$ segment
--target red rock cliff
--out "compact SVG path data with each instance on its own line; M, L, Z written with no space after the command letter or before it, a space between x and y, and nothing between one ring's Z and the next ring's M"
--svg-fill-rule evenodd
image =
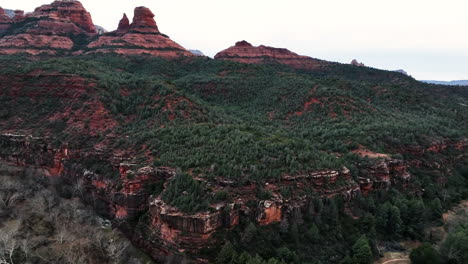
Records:
M0 7L0 35L7 31L10 27L12 22L11 18L7 15L4 9Z
M323 61L309 57L296 54L286 49L263 46L256 47L245 41L240 41L233 46L216 54L214 59L226 60L230 60L245 63L264 63L269 61L273 61L293 67L293 68L309 70L316 70L324 67L330 62Z
M258 201L255 197L255 186L245 186L231 191L233 202L223 202L211 205L210 210L193 214L186 214L166 204L159 195L151 195L149 185L159 182L164 182L175 176L175 170L167 167L139 167L135 164L123 161L121 156L105 156L105 153L89 153L74 149L69 149L67 144L57 148L50 145L47 138L38 138L8 134L0 134L0 144L3 148L0 159L15 163L21 166L34 166L48 171L51 176L59 176L73 180L82 179L87 195L99 209L101 213L108 215L132 240L156 259L164 260L164 256L180 253L195 253L216 243L216 236L212 236L217 230L238 226L240 216L248 217L262 226L290 219L301 221L304 215L316 215L311 197L304 195L295 196L287 199L281 196L280 187L295 186L299 189L313 188L318 198L328 198L340 195L347 200L352 199L362 191L366 193L369 189L386 188L391 183L403 183L410 178L405 162L393 159L381 159L372 164L359 164L361 180L367 179L369 185L361 181L361 188L353 181L348 169L301 173L295 176L284 175L281 181L264 184L266 189L272 192L272 198ZM110 179L90 171L79 162L90 159L110 163L120 177ZM131 225L131 219L144 212L148 212L137 227ZM468 140L453 146L468 146ZM248 201L257 201L256 206L248 206ZM215 189L224 188L222 184Z
M92 34L96 33L96 29L93 23L90 13L86 11L86 10L80 2L76 1L56 1L49 5L44 5L35 9L35 11L27 17L47 17L53 20L68 23L73 23L81 29L88 33Z
M133 22L130 25L126 15L122 18L116 31L103 35L96 40L90 43L87 47L87 53L114 53L130 55L146 54L168 58L174 58L182 56L190 57L194 55L165 35L161 34L154 19L154 15L147 7L135 7Z
M44 53L53 55L59 52L70 51L75 45L70 35L84 35L91 36L96 34L96 29L93 23L90 15L84 8L80 2L74 1L56 1L51 4L42 6L35 9L32 13L25 15L23 11L15 11L15 16L10 23L4 18L0 18L0 31L6 35L0 39L0 54L28 53L34 55ZM10 27L16 24L16 27Z

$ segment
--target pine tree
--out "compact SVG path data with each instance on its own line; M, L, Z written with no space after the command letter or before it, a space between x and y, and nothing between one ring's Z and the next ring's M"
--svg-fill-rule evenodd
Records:
M352 248L353 256L353 262L357 264L369 264L372 262L373 258L372 251L367 238L364 234L355 242Z
M425 243L420 246L412 251L410 255L411 262L414 264L438 264L442 263L441 257L440 254L429 244Z

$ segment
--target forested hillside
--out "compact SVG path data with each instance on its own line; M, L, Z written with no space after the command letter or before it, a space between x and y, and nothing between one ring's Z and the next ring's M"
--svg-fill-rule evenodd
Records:
M13 55L0 57L0 126L3 134L29 135L47 142L49 149L66 150L59 160L67 160L62 167L52 162L59 173L69 170L72 162L83 165L92 177L90 190L145 195L141 203L155 199L150 206L131 215L128 207L124 215L117 205L122 198L112 198L112 217L124 219L128 212L130 226L142 235L148 226L158 224L159 207L169 206L175 213L167 217L184 217L187 222L202 215L231 216L211 230L205 225L203 231L168 221L169 235L178 230L207 234L216 241L208 246L186 245L184 239L164 246L164 250L179 245L189 250L184 255L194 259L203 258L220 263L311 263L366 263L378 256L381 241L405 239L427 239L423 229L437 222L443 210L460 200L468 197L467 181L468 89L461 87L440 86L421 83L403 74L349 65L334 64L312 71L291 68L277 63L247 64L196 57L169 60L144 56L86 55L55 58ZM174 169L174 176L154 179L149 184L140 169L148 167ZM21 148L4 140L1 152L3 157L22 154ZM116 157L126 162L131 165L114 165ZM152 247L142 242L144 250ZM156 237L170 236L159 232Z

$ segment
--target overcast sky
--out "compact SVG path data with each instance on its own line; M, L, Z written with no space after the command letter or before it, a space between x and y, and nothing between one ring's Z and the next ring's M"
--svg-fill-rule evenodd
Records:
M468 79L468 0L281 0L240 0L234 1L214 0L82 0L83 5L92 15L95 24L102 26L108 30L114 30L125 11L131 20L133 16L133 8L137 6L147 6L153 11L160 30L187 49L198 49L210 56L232 45L237 41L245 39L255 45L264 45L287 48L297 53L327 60L349 63L353 58L371 67L393 70L403 69L418 79L451 80ZM50 3L52 0L0 0L0 6L10 9L22 9L28 12L40 5Z

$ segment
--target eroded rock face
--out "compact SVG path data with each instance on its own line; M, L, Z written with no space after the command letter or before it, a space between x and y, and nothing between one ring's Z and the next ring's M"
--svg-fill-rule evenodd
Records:
M13 20L16 21L20 21L24 19L25 18L24 11L22 10L16 10L15 9L14 14Z
M194 56L192 53L173 41L168 37L160 33L158 28L154 19L154 14L148 8L142 7L136 7L133 21L130 25L126 15L122 18L116 31L103 35L96 40L87 45L87 53L115 53L129 55L136 55L145 54L169 58L175 58L183 56Z
M156 23L154 19L154 15L151 10L145 7L137 7L134 11L134 15L133 20L131 26L131 30L138 32L145 33L159 33L159 30Z
M408 171L408 166L403 160L391 159L389 158L376 161L373 165L360 165L361 168L359 182L363 193L367 193L372 190L378 189L382 189L387 190L391 185L396 183L405 184L411 179L411 175Z
M60 50L69 50L74 46L73 42L70 38L66 37L58 36L42 35L22 34L17 34L19 35L7 36L0 39L0 54L4 54L27 53L34 55L44 53L51 54L51 55L55 54Z
M273 223L280 222L283 218L282 210L283 208L282 201L280 200L274 201L276 200L268 200L264 201L260 201L258 206L257 209L258 212L256 218L258 224L263 225L268 225Z
M76 1L56 1L49 5L44 5L35 9L35 11L27 17L34 17L38 18L42 17L46 17L55 21L73 23L81 29L88 33L94 34L96 33L96 29L92 20L90 13L86 11L86 10L80 2Z
M141 167L118 156L109 156L102 152L90 153L71 149L66 145L59 147L52 147L46 138L36 138L29 136L2 134L0 138L1 151L0 158L20 166L33 166L47 171L50 176L59 176L73 181L82 180L88 197L99 212L108 216L137 244L144 249L156 259L162 260L163 256L181 253L196 253L217 243L214 233L218 230L231 228L239 224L241 214L260 225L265 225L292 220L299 222L306 215L316 215L313 199L324 199L341 195L346 201L356 197L361 191L365 193L375 188L387 188L389 184L405 184L411 177L405 162L394 159L381 159L372 164L360 164L360 185L353 181L349 169L344 167L339 170L328 170L299 174L294 176L284 175L280 182L265 183L265 188L273 194L271 198L264 200L255 199L255 185L239 187L237 191L231 192L233 200L212 204L210 210L191 214L184 213L164 202L159 194L152 193L150 186L156 183L163 183L175 176L175 169L166 167ZM110 164L115 169L115 177L107 178L87 169L82 163L83 160L94 160ZM280 189L286 186L295 186L301 190L314 188L315 196L297 195L287 198L282 196ZM467 140L461 143L453 144L455 148L466 146ZM144 214L147 220L133 222ZM248 207L248 201L257 201L256 205ZM225 188L224 184L214 188Z
M359 62L355 59L353 59L350 64L352 65L361 67L365 67L365 65L364 64Z
M124 14L116 31L107 33L102 30L98 31L92 20L91 16L79 1L56 1L51 4L36 8L34 12L26 15L22 11L18 11L13 19L9 18L2 8L0 12L0 34L5 35L0 40L0 54L28 53L32 55L45 54L52 55L94 53L115 53L127 55L136 55L145 54L169 58L175 58L183 56L192 57L194 55L165 35L160 33L152 12L146 7L135 7L133 22L130 24L128 17ZM97 35L101 35L98 39L90 43L91 39Z
M126 14L124 13L122 18L119 23L118 28L116 31L120 33L125 33L129 31L130 29L130 23L128 18Z
M230 60L245 63L265 63L269 61L272 61L287 65L297 69L314 70L320 69L330 64L329 62L323 61L306 56L302 56L285 49L262 46L255 47L246 41L240 41L233 46L216 54L214 59L226 60Z
M56 1L49 5L44 5L35 9L35 11L26 15L21 11L17 10L13 19L9 21L4 18L0 18L0 32L6 35L0 39L0 54L5 54L26 53L34 55L43 53L51 55L66 52L72 50L75 44L71 36L73 35L77 36L81 35L89 37L96 34L96 29L93 23L90 15L78 1Z
M7 15L5 11L0 6L0 35L1 35L8 30L11 26L11 22L12 22L11 18Z
M4 9L0 7L0 23L5 22L11 22L11 18L9 17Z
M118 157L107 157L103 154L95 153L84 153L78 150L71 150L65 145L59 148L52 148L45 139L22 136L6 135L0 135L0 144L11 153L0 152L0 158L14 162L18 165L39 167L49 172L50 176L59 176L72 180L81 179L86 189L86 195L101 213L114 220L116 224L122 227L134 241L158 259L165 255L169 255L180 252L196 252L217 242L212 235L219 229L234 227L239 224L240 215L246 216L261 225L266 225L279 222L291 218L298 218L305 214L311 203L311 199L306 197L290 200L284 199L279 195L277 186L270 185L275 194L272 199L258 201L256 206L250 208L245 204L254 197L255 188L246 188L247 192L241 191L233 202L223 202L211 206L210 210L193 214L186 214L168 205L157 195L151 196L151 185L158 182L164 182L175 176L175 169L163 167L139 167L135 164L124 161ZM98 160L102 162L109 163L115 168L116 177L110 179L89 170L81 164L79 160ZM320 177L335 175L335 171L331 172L327 171L309 176L296 178L297 183L304 184L315 181ZM323 191L323 197L332 197L336 195L351 195L355 188L345 186L341 189L334 191ZM131 226L131 220L148 211L148 221L137 229ZM348 179L349 170L343 168L338 174L338 179ZM285 179L287 183L292 179Z

